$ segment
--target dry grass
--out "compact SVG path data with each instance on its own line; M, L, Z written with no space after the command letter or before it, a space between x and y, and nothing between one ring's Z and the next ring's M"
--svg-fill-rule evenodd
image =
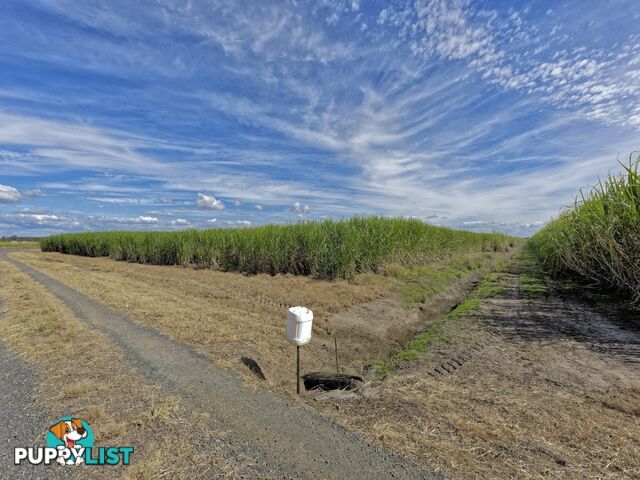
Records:
M131 315L134 320L153 327L172 337L194 346L223 366L238 369L254 384L286 394L294 392L294 349L284 336L286 306L302 304L314 310L314 340L302 350L303 371L334 369L333 334L338 337L341 365L345 370L361 372L369 365L396 352L400 347L400 341L405 340L424 322L417 309L409 309L402 297L407 285L429 287L421 294L428 296L456 285L463 279L488 267L495 258L502 258L505 254L477 254L433 267L433 271L418 278L414 274L360 275L350 281L321 281L299 276L287 275L273 276L263 275L247 276L210 270L178 267L128 264L103 258L88 258L49 253L18 253L13 256L45 272L84 293ZM266 383L256 380L240 362L240 356L250 356L260 364L267 377Z
M350 429L360 430L371 442L404 453L453 478L632 478L640 476L640 420L637 409L640 399L637 373L572 341L544 342L508 338L470 315L460 315L445 323L442 330L450 342L437 344L409 365L382 380L369 383L355 399L315 403L312 395L305 397ZM240 355L250 355L260 362L269 380L268 388L284 392L293 391L293 350L284 338L284 306L289 303L305 304L313 308L319 318L314 340L303 349L303 369L329 369L333 364L331 332L340 338L342 363L350 370L361 369L364 363L398 348L383 329L365 330L362 322L343 323L348 317L336 315L345 310L353 314L363 307L393 300L403 317L412 313L400 299L407 284L414 285L417 277L365 275L348 282L320 282L301 277L246 276L212 271L125 264L103 259L69 257L56 254L22 253L13 255L87 294L129 313L134 319L194 345L220 363L247 371L239 362ZM150 470L163 479L169 466L151 453L142 464L130 470L131 478L146 478ZM173 415L149 401L143 413L135 417L145 429ZM453 374L435 378L427 374L445 359L471 357ZM513 315L520 303L504 304L498 298L476 312L495 307ZM118 419L109 419L100 430L109 437L118 429ZM457 275L442 270L430 279L445 278L436 291ZM367 309L371 323L380 322L380 310ZM546 303L548 299L527 299L524 295L517 301ZM46 320L34 328L49 329ZM470 344L480 345L480 352L471 349ZM74 391L82 391L82 385L73 385ZM232 476L234 464L226 464Z
M38 390L39 402L53 420L71 414L80 416L91 424L98 445L134 446L135 450L131 469L97 469L93 474L106 478L122 475L132 478L190 478L205 474L210 477L229 478L226 474L235 471L242 472L249 464L247 459L234 457L227 452L220 433L211 431L197 415L186 410L177 399L142 381L135 371L126 366L121 351L102 335L85 327L64 305L12 265L0 260L0 295L4 309L0 333L9 346L29 362L37 365L42 373L42 380ZM164 456L161 452L174 452Z
M624 384L602 396L601 400L603 405L608 408L637 417L640 417L640 385Z
M39 245L38 242L16 241L0 241L0 248L26 248L39 249Z
M527 388L524 378L498 378L488 381L476 372L478 379L467 377L462 381L436 382L418 371L400 373L370 395L379 397L362 404L345 406L342 420L349 428L361 430L374 442L420 459L426 464L457 478L600 478L632 478L640 473L640 460L638 456L638 418L602 408L603 404L588 402L577 392L556 391L535 381ZM628 397L629 401L638 402L638 398Z

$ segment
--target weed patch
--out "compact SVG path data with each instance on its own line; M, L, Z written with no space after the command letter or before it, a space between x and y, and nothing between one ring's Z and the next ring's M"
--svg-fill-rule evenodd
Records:
M31 248L35 249L39 247L39 246L38 242L31 242L11 241L0 241L0 248Z
M528 299L532 299L548 294L548 289L546 285L542 279L538 277L524 274L518 276L520 287L522 291Z
M422 305L432 296L442 291L458 279L468 278L469 274L475 272L479 272L503 267L505 259L504 255L486 252L475 256L465 255L447 262L441 262L427 265L406 267L396 266L388 269L389 274L401 282L398 287L399 293L409 308L416 308Z

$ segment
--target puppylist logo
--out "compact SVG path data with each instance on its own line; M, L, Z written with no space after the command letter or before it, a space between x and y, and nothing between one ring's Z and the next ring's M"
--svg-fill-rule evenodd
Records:
M48 465L55 462L61 465L78 465L82 464L89 465L129 465L131 456L134 451L134 447L94 447L94 438L93 433L88 423L80 418L70 417L65 417L49 427L46 436L46 447L15 447L14 452L14 462L16 466L25 463L36 465Z

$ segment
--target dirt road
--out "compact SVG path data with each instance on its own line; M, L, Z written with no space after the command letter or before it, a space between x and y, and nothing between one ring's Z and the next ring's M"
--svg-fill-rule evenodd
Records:
M488 287L496 292L473 309L444 323L438 335L446 340L435 345L414 362L379 382L372 383L360 397L344 402L339 413L341 421L350 428L363 430L378 444L404 453L456 479L505 478L623 479L640 478L640 319L638 313L623 309L609 298L561 287L544 276L533 261L514 260L504 272L493 275Z
M233 432L231 438L243 445L248 454L284 477L303 478L403 478L437 478L415 464L391 452L370 446L361 436L347 431L326 417L311 409L271 394L246 387L238 374L218 368L209 360L187 346L166 337L154 330L135 323L125 315L80 293L39 271L7 256L8 251L0 252L0 258L16 266L64 302L80 320L104 333L126 352L126 359L140 371L143 376L181 395L197 409L209 412L215 427Z

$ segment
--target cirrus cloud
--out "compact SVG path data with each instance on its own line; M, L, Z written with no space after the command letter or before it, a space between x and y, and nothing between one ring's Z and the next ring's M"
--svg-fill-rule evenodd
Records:
M206 220L215 214L225 226L229 207L257 224L293 221L296 217L335 218L373 214L427 218L449 226L475 230L532 231L570 201L576 192L617 166L616 155L638 149L640 118L640 36L637 32L637 0L593 3L587 9L576 0L554 4L552 13L533 2L515 3L462 0L399 0L392 2L361 2L350 0L233 3L216 5L170 0L145 2L144 9L124 0L75 2L39 0L37 9L12 7L0 19L0 55L15 74L0 78L0 169L4 183L21 182L0 192L0 208L8 214L14 202L30 198L24 185L46 188L47 213L81 222L56 225L55 229L172 228L169 218L182 218L195 227L214 226ZM0 235L16 232L14 217L0 228ZM43 205L45 198L33 198L33 205ZM145 85L144 95L131 85Z

